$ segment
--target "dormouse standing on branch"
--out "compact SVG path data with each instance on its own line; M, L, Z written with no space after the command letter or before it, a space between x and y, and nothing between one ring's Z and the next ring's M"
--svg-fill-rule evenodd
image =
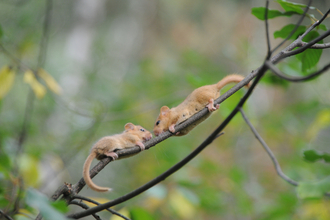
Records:
M110 136L106 136L97 141L92 148L90 153L85 162L83 168L83 176L86 183L90 188L96 191L101 192L106 192L112 189L105 187L100 187L93 183L90 177L89 172L90 166L94 158L100 160L106 157L110 157L114 160L118 158L118 155L113 151L117 150L137 146L141 147L140 148L142 152L145 148L143 142L148 140L152 138L152 134L149 131L138 125L135 125L131 123L127 123L125 126L125 129L123 133Z
M196 126L210 116L212 112L219 108L219 104L214 106L214 100L220 96L220 90L226 85L230 83L237 83L243 80L245 78L242 76L237 74L233 74L225 77L220 81L216 84L203 86L196 89L180 104L176 107L170 108L166 106L161 107L159 115L155 123L153 131L156 136L157 136L164 132L169 130L171 132L175 134L175 136L181 136L186 135L190 131ZM175 125L180 123L186 120L195 114L205 108L206 106L210 112L194 123L183 129L179 132L175 132ZM249 87L249 84L245 86Z

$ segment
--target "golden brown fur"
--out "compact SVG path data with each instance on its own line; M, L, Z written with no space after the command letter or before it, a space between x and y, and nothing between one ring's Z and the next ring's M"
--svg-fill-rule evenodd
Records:
M152 134L141 126L132 124L133 123L127 123L125 126L125 130L123 133L104 137L94 144L89 155L86 160L83 167L83 176L86 183L90 188L96 191L101 192L105 192L110 191L110 188L100 187L93 183L90 177L89 172L90 166L94 158L100 160L106 157L112 157L114 161L118 156L114 151L114 150L127 148L136 146L137 144L141 149L141 151L144 150L144 146L142 142L148 140L152 138Z
M157 136L165 131L169 130L173 133L175 133L174 126L186 120L199 111L206 107L209 109L209 113L188 127L175 134L176 136L181 136L186 134L196 126L210 116L212 112L219 108L219 104L214 107L214 100L220 96L220 90L226 85L233 82L237 83L244 79L244 77L236 74L232 74L225 77L220 81L216 84L203 86L196 89L190 94L187 97L183 102L176 107L170 109L166 106L161 107L160 113L157 119L153 130L155 135Z

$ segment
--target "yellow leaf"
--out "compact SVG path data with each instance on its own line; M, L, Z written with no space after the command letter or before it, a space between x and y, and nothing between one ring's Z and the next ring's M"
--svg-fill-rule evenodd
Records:
M55 93L56 94L60 94L62 91L61 87L58 84L53 77L44 70L45 69L40 68L38 71L38 75L45 81L49 89Z
M100 197L89 197L90 199L102 204L110 201L111 200ZM94 203L91 203L87 201L85 201L86 204L91 207L96 206Z
M0 69L0 99L2 99L9 91L13 84L15 76L15 71L7 65Z
M36 187L40 184L39 179L39 162L37 159L26 154L23 154L18 161L19 161L19 164L20 172L24 180L25 185L27 186Z
M316 201L310 201L306 202L303 206L302 213L301 212L303 219L326 220L330 219L330 215L329 208L330 202L326 200L318 200Z
M31 70L29 70L24 73L24 82L29 83L34 92L37 98L41 99L42 98L43 98L46 93L46 90L44 86L40 83L39 82L36 78L34 74Z
M330 110L326 109L321 111L317 114L315 121L311 124L311 125L307 132L308 137L311 138L315 138L316 136L320 131L321 130L329 126L330 124Z
M183 195L179 190L173 190L169 195L169 203L174 210L179 215L180 219L193 219L195 212L196 209L192 203L185 197Z
M130 214L128 209L124 208L123 208L118 211L118 212L124 216L129 217L130 217ZM121 220L124 219L116 215L111 215L113 216L109 219L114 220Z
M28 220L32 218L28 218L28 216L32 217L32 216L36 215L36 213L32 213L26 209L19 209L19 210L18 214L15 214L14 217L15 220Z

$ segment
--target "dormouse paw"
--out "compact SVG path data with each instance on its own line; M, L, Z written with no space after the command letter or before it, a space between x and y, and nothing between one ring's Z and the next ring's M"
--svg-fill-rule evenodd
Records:
M117 154L114 152L108 152L104 154L109 157L110 157L114 160L118 159L118 154Z
M175 127L174 129L175 125L174 123L173 125L172 125L169 127L169 131L174 134L175 132Z
M137 141L136 144L140 147L141 151L145 150L145 146L144 145L141 141Z
M210 103L205 106L208 108L209 112L212 112L218 109L219 109L219 104L216 104L214 107L214 100L212 99L210 99L209 102Z

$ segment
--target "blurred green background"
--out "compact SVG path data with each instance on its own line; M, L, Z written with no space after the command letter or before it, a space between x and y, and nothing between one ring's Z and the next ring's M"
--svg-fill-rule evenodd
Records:
M171 0L167 1L139 0L78 0L72 1L56 0L52 5L48 42L44 56L45 61L43 68L61 85L62 93L57 96L49 90L43 99L35 99L26 138L21 152L17 153L17 144L25 117L26 105L30 106L28 95L30 86L23 81L24 71L18 71L12 88L0 102L0 157L7 163L0 168L0 207L6 209L14 202L7 196L15 191L18 173L23 177L25 190L32 186L50 197L63 182L75 183L81 178L83 164L93 143L103 136L123 132L125 123L132 122L151 130L162 105L174 106L181 102L193 89L203 85L216 83L227 74L234 73L246 75L261 65L266 53L266 45L264 23L251 15L251 7L264 7L265 1ZM271 161L239 115L225 128L225 134L214 142L195 159L178 172L147 192L115 208L136 219L330 219L329 201L325 199L302 200L298 197L295 188L278 177ZM276 80L268 74L263 82L258 86L245 106L247 115L276 155L285 174L297 181L318 180L325 178L330 172L329 164L321 162L311 163L304 160L302 151L312 149L329 153L330 105L329 73L314 80L300 84L286 83ZM169 138L149 150L130 158L109 164L93 181L99 185L112 187L113 191L108 194L97 193L85 187L80 194L104 202L118 197L140 186L166 170L184 157L202 142L222 121L231 111L244 93L244 88L223 103L218 111L186 136ZM45 15L45 1L27 0L1 0L0 6L1 44L11 54L33 69L38 68L38 56ZM298 15L290 18L282 17L270 21L270 33L298 20ZM289 74L299 74L299 65L296 58L289 58L279 66ZM0 52L0 67L15 64L10 56ZM322 0L312 4L325 12L330 6L330 1ZM329 62L329 52L324 50L318 68ZM99 214L105 219L118 219L103 211ZM281 9L276 2L271 1L270 8ZM82 209L70 205L71 213ZM270 37L273 46L281 40ZM316 18L322 17L314 10ZM306 18L305 25L310 23Z

